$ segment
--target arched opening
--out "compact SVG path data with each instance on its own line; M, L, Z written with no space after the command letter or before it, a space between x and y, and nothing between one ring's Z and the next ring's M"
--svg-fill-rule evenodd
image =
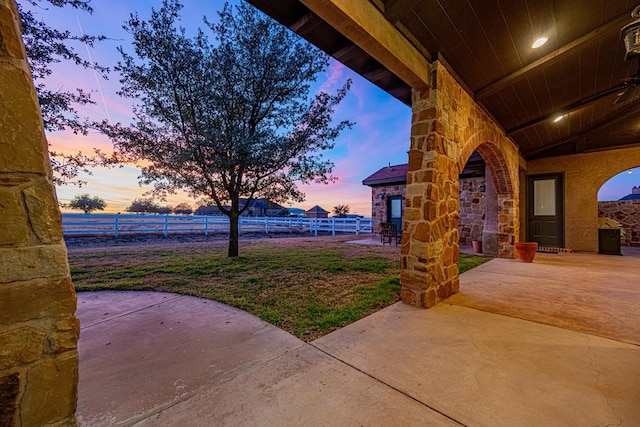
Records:
M640 256L640 167L626 169L610 178L600 187L597 194L598 218L598 252L604 254L619 254Z
M514 254L513 245L515 241L516 219L517 213L515 209L513 185L505 158L497 146L489 142L476 143L470 142L468 146L476 149L466 156L463 155L458 163L460 174L460 245L466 245L472 240L482 241L482 253L503 258L512 258Z

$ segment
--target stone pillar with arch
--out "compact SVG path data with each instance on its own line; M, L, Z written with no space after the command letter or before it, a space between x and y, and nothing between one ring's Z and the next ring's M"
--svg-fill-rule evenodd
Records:
M476 150L481 154L491 172L497 196L497 252L500 257L512 258L515 239L519 232L519 196L514 191L518 183L518 167L520 160L517 148L464 90L442 64L436 61L433 65L432 87L424 90L414 90L412 98L412 122L401 257L401 298L406 303L421 307L431 307L459 291L458 259L459 255L459 175L472 152Z
M79 323L75 316L76 300L70 277L66 249L62 235L61 217L52 183L52 174L38 102L21 38L17 6L13 0L0 0L0 211L0 377L0 426L27 426L74 425L77 396L78 366L77 342L79 334Z

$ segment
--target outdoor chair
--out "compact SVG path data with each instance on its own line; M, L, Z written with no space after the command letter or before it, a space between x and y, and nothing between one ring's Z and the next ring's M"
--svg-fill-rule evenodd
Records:
M391 223L380 223L380 234L381 242L384 246L385 243L391 244L392 240L395 240L395 245L397 246L401 239L401 234L399 233L396 225Z

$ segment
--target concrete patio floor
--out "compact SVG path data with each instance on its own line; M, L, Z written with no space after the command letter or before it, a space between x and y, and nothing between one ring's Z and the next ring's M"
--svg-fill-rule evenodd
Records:
M204 426L369 426L410 425L527 426L640 425L640 258L577 254L537 254L533 264L497 259L461 275L461 292L433 309L423 310L398 303L308 344L248 314L208 300L162 293L104 292L78 293L78 314L82 322L78 414L79 425Z

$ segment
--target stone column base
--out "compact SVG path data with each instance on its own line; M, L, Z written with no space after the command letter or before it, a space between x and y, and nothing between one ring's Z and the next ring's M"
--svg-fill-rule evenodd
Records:
M411 288L403 286L400 292L400 296L403 303L417 307L422 308L424 307L425 294L425 290L421 289Z
M482 248L483 254L495 256L498 256L498 232L491 232L483 231L482 240L483 244Z

